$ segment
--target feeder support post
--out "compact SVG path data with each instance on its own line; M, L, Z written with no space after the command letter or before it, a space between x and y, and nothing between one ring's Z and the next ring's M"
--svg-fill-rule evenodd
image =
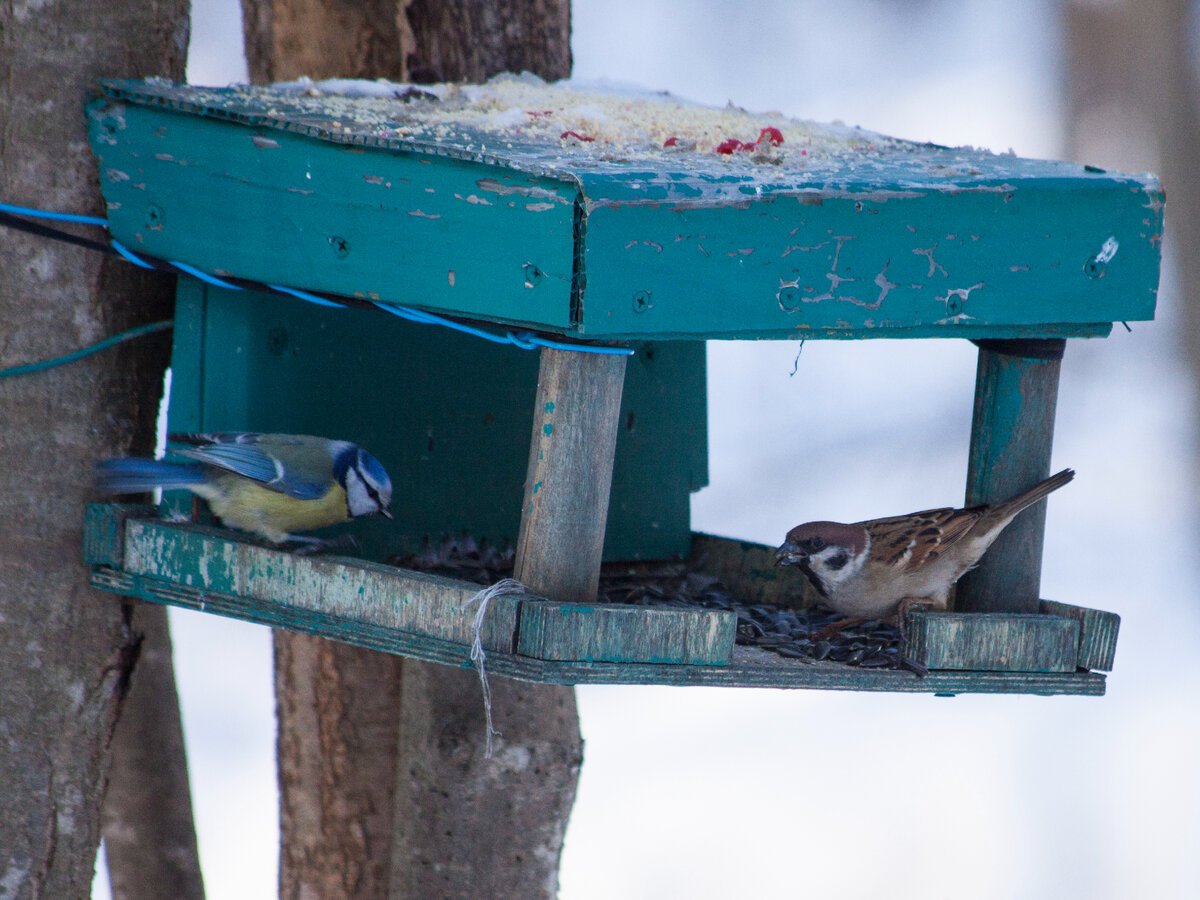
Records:
M560 601L590 601L596 598L604 538L626 362L626 356L586 353L544 348L541 353L530 450L515 563L515 577L537 593Z
M1065 339L1037 340L978 340L979 351L966 492L966 505L999 502L1016 495L1049 475L1059 377ZM1039 611L1041 566L1046 509L1043 501L1024 511L1002 533L977 567L958 582L955 606L960 611L1034 613Z

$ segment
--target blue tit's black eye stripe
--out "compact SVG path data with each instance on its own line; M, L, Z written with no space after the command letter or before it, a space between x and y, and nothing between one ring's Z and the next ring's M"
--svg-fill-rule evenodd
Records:
M365 479L360 478L360 480L363 484L369 497L373 500L378 507L383 508L384 505L379 492L370 482Z

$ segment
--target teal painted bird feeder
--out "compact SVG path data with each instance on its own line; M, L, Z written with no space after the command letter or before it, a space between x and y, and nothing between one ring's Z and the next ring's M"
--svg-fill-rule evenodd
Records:
M530 591L493 599L479 636L493 674L552 683L666 683L940 692L1102 693L1116 644L1117 616L1039 597L1044 506L1023 513L959 587L955 612L910 612L907 648L915 671L789 657L738 642L734 611L596 602L602 562L627 575L659 564L716 579L743 603L785 609L810 603L802 577L775 568L770 548L690 532L689 495L707 482L705 339L959 338L978 343L979 357L966 502L1005 500L1048 474L1059 369L1066 339L1107 336L1114 322L1154 318L1164 197L1154 178L902 141L854 129L692 106L666 96L598 93L511 76L482 85L352 85L350 97L311 84L206 90L154 80L107 82L88 112L113 238L132 253L170 262L183 271L177 295L170 430L320 433L361 442L387 464L395 484L396 520L355 523L360 557L297 556L206 525L165 521L146 508L99 504L88 509L85 554L96 587L454 665L469 665L476 582L381 563L418 554L424 538L462 531L515 545L514 574Z

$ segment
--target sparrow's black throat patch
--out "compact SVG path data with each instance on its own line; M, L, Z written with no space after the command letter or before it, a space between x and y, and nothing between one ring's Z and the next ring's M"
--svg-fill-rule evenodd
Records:
M798 567L822 599L828 599L828 594L819 576L814 572L809 563L809 559L806 557L797 563Z

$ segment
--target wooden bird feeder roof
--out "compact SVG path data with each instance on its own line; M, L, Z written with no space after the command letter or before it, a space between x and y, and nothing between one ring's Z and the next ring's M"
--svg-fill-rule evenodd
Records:
M91 106L92 133L114 236L136 251L246 278L360 296L594 339L960 336L979 338L1094 336L1107 334L1113 323L1154 317L1164 198L1157 180L1073 164L899 140L859 129L690 104L666 94L601 91L508 75L483 85L409 86L370 82L304 82L272 87L197 88L158 80L103 82L104 98Z

